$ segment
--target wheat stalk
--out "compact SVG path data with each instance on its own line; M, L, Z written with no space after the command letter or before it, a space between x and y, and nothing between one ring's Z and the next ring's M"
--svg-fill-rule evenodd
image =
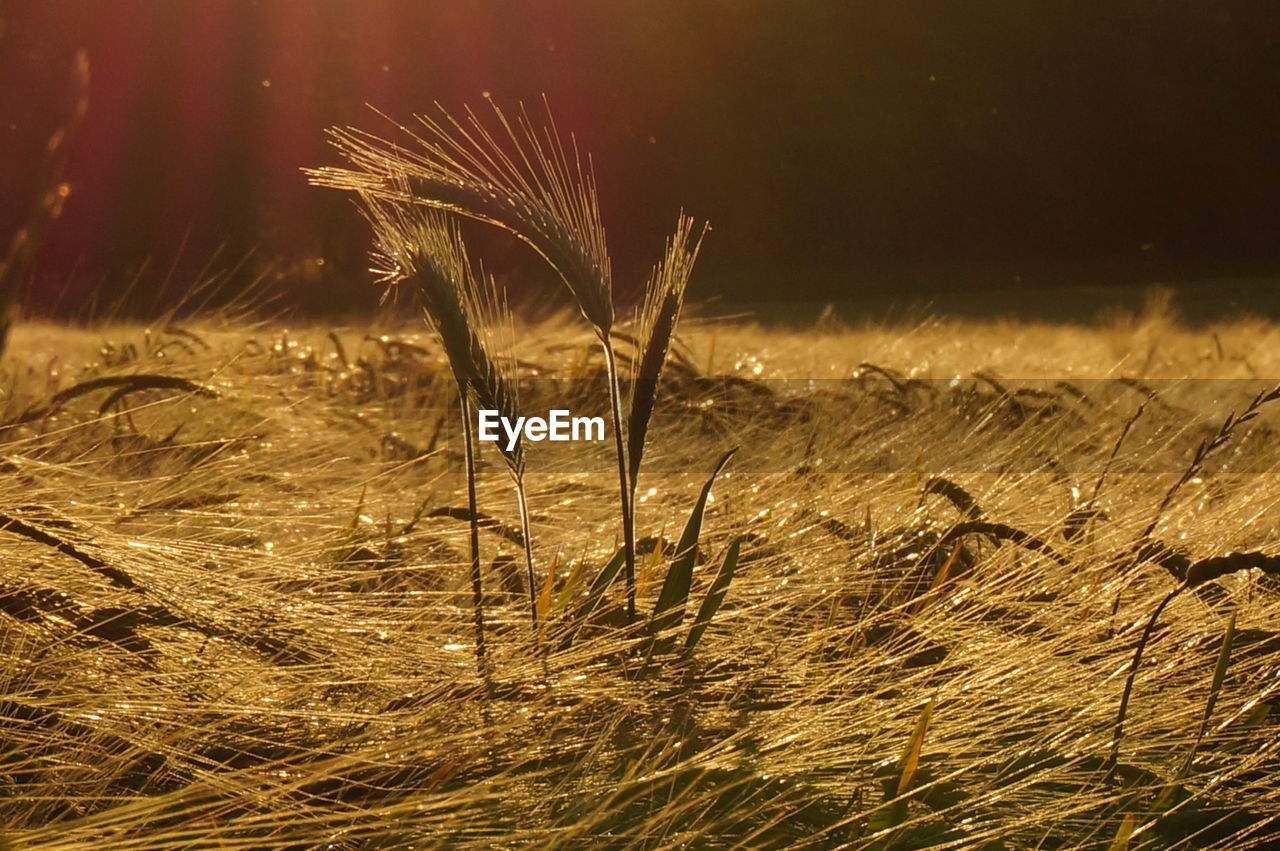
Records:
M377 269L383 281L412 283L421 300L427 321L441 339L462 400L471 534L473 603L477 625L478 653L483 657L483 623L478 536L479 515L475 492L475 473L471 417L474 408L497 410L501 416L514 420L518 415L516 382L508 364L501 363L492 356L492 330L511 316L491 279L477 274L468 260L464 243L455 224L438 211L394 205L362 192L365 212L375 231L376 256L383 268ZM513 478L518 499L532 623L536 636L538 629L535 576L524 474L525 459L523 442L518 438L509 445L501 440L496 444Z

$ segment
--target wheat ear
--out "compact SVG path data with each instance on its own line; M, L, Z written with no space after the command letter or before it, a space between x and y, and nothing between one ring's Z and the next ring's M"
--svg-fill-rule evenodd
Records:
M694 219L681 214L674 234L667 242L664 258L654 271L646 288L646 299L640 313L640 335L641 351L634 377L628 414L627 449L631 486L634 495L639 470L644 452L647 431L656 402L659 382L682 307L689 278L707 228L694 238Z
M560 275L584 315L601 335L607 335L614 321L610 265L593 174L576 153L567 152L548 114L548 129L538 133L522 107L514 122L496 105L492 108L500 130L495 134L469 109L461 121L438 108L438 117L418 116L421 131L397 124L411 144L409 148L352 128L330 130L330 139L353 169L323 168L306 171L314 184L365 193L386 200L432 207L502 227L531 246Z

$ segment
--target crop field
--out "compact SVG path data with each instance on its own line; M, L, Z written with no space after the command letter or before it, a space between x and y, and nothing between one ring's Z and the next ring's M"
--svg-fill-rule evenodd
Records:
M58 849L491 847L1272 848L1280 836L1279 740L1274 717L1280 657L1280 488L1275 481L1280 331L1259 319L1191 329L1158 305L1085 327L954 321L783 329L740 320L686 319L672 343L635 485L634 617L629 612L617 473L604 461L530 451L520 473L528 523L501 451L480 443L471 513L455 381L441 340L418 321L373 328L283 325L229 316L87 327L17 324L3 362L0 576L0 826L5 847ZM583 318L568 315L521 325L499 366L536 410L538 381L557 380L584 398L602 398L610 369ZM623 322L616 353L624 384L643 363Z
M683 213L643 285L616 293L591 163L546 114L436 110L389 140L351 128L330 132L341 163L305 170L316 192L345 192L369 226L374 283L416 309L365 327L265 319L260 308L174 309L146 324L15 322L40 242L62 211L62 131L47 145L47 186L0 268L0 849L750 848L951 849L1265 849L1280 846L1280 746L1274 709L1280 687L1280 328L1259 318L1187 323L1158 291L1139 314L1114 313L1088 325L937 318L851 325L829 310L806 327L682 312L706 228ZM540 312L516 308L465 242L487 227L525 245L557 293L522 293ZM557 415L587 426L581 439L555 440ZM87 92L87 59L73 75ZM510 433L488 440L491 420Z

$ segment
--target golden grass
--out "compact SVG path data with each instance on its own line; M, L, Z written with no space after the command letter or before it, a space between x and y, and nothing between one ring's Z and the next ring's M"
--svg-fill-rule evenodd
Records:
M1196 446L1259 387L1157 380L1280 377L1280 329L1257 320L1192 330L1155 311L1094 328L936 320L909 327L856 326L789 330L699 319L682 325L672 374L655 410L637 496L639 607L651 612L662 588L666 558L718 454L743 446L708 502L691 586L701 599L735 540L742 544L724 602L689 654L645 666L648 635L609 616L625 603L616 585L589 626L541 656L530 646L518 544L484 527L491 690L473 667L467 526L443 510L466 504L447 365L436 343L419 330L257 326L208 319L178 328L15 326L4 367L2 513L122 572L135 587L123 586L55 547L7 529L0 537L0 744L3 840L13 847L142 849L184 847L604 847L1109 848L1126 834L1129 848L1271 848L1280 835L1275 718L1280 609L1275 582L1258 571L1227 574L1168 603L1138 669L1117 770L1107 772L1114 721L1134 647L1153 609L1180 581L1159 563L1115 560L1140 538ZM1186 481L1151 535L1192 562L1232 551L1278 551L1280 486L1272 475L1232 473L1243 463L1276 467L1275 412L1267 408L1234 435L1217 468ZM529 446L529 506L540 564L557 565L547 630L590 594L591 578L619 547L610 459L579 463ZM591 330L561 318L521 329L515 353L524 365L604 393L603 362ZM1066 530L1144 395L1130 386L1084 379L1149 381L1162 394L1132 426L1090 514ZM478 503L504 525L518 517L504 464L482 459ZM191 381L142 388L104 408L111 386L49 400L86 381L141 373ZM1086 402L1012 395L1029 377L1073 381ZM763 379L851 376L866 361L889 373L836 385L763 384L780 399L760 396ZM861 468L824 473L817 460L889 457L917 459L883 474ZM963 399L910 381L970 376L980 370L994 379ZM971 496L981 521L927 482L941 475ZM974 447L965 470L930 465L949 444ZM773 458L809 443L807 467L774 465ZM1074 445L1076 466L1034 460Z

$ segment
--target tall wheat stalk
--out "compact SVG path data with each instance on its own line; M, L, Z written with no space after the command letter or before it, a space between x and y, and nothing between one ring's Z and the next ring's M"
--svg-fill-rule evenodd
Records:
M460 394L471 533L471 579L476 626L478 659L483 666L483 598L478 539L478 513L472 417L476 409L498 410L500 415L514 420L518 415L517 385L509 367L492 356L494 330L509 322L510 314L491 280L473 270L456 224L439 211L392 204L364 192L361 197L367 217L373 225L382 281L411 283L421 300L428 323L441 339ZM496 445L513 479L519 506L533 634L538 635L537 585L533 561L531 527L524 476L525 460L523 441L518 437L512 445L499 441Z

